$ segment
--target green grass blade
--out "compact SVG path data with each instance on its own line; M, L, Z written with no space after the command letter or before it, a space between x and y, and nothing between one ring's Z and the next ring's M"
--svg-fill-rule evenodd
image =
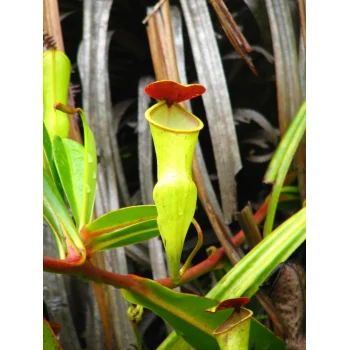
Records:
M306 239L306 208L302 208L299 212L295 214L276 229L256 246L228 273L225 276L207 295L210 298L221 300L243 296L252 297L262 283L280 263L284 262Z
M304 103L297 114L283 138L269 167L265 176L264 181L267 182L275 181L272 192L264 228L264 236L266 236L272 232L274 220L279 198L284 181L300 141L304 134L306 127L306 104Z
M270 162L263 181L267 183L273 183L276 179L280 166L283 161L285 155L288 150L291 143L292 142L299 144L299 142L295 142L294 137L301 124L305 123L306 113L306 103L304 102L290 125L289 126L284 136L281 140Z

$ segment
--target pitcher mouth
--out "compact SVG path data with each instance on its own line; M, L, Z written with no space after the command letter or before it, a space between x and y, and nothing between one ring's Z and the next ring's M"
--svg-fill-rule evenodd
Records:
M153 125L165 130L172 132L183 133L195 133L200 131L204 126L203 122L197 117L175 102L169 107L165 101L161 101L150 108L146 111L145 116L148 121Z

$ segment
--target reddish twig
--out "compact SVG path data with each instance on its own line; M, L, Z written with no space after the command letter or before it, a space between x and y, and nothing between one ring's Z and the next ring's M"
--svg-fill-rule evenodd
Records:
M115 273L109 272L95 266L88 259L83 265L77 266L76 263L44 256L44 271L63 274L71 274L78 275L98 283L104 283L116 287L140 292L141 285L133 278L133 275L120 275ZM181 279L180 285L184 284L208 272L217 266L217 265L225 255L225 250L221 247L211 254L207 259L187 270ZM265 218L267 211L267 202L266 200L254 215L255 222L258 224ZM232 242L235 247L240 246L244 241L246 239L242 230L232 238ZM170 276L169 278L157 280L158 283L166 287L171 288L177 287L172 282Z

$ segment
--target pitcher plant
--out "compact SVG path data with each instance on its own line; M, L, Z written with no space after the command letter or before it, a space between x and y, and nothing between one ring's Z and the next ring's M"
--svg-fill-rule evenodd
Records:
M201 244L202 237L199 226L194 220L197 197L197 188L192 179L192 162L196 143L198 139L199 132L204 126L201 120L180 105L179 102L201 95L206 89L200 84L183 85L170 81L163 80L148 85L145 89L146 93L160 101L146 111L145 116L149 123L157 157L157 173L158 181L154 188L153 195L158 214L157 220L158 226L168 260L171 278L177 284ZM181 270L180 268L180 260L185 239L191 222L195 224L199 237L199 242Z

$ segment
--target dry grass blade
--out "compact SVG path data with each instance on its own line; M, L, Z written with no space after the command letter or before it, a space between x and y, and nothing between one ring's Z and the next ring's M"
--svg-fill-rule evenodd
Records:
M145 204L149 204L153 203L153 196L152 191L154 186L152 166L153 161L152 144L152 139L151 134L147 120L145 118L144 113L149 107L150 97L144 93L144 88L150 83L154 81L151 77L141 78L139 83L138 94L138 147L139 169L140 183L142 203Z
M229 227L223 224L223 215L210 180L208 172L205 163L201 148L199 143L196 144L196 153L193 162L193 175L198 191L198 195L211 223L211 224L227 254L231 256L234 261L238 262L240 258L236 248L231 244L231 233ZM186 74L184 46L182 32L182 20L180 12L176 7L171 7L171 14L174 37L174 43L180 80L184 84L188 83ZM191 112L191 105L188 100L185 107Z
M275 61L279 124L281 136L285 133L292 119L296 114L300 107L303 101L300 80L299 64L296 40L292 22L291 15L287 0L265 0L267 10L270 24ZM301 142L298 150L295 156L294 166L298 171L298 183L301 201L305 200L306 194L306 150L305 137Z
M235 121L241 122L244 123L250 123L248 122L253 121L257 124L266 132L267 140L276 145L277 145L278 141L279 133L264 116L260 113L256 111L251 109L240 108L238 109L234 109Z
M175 18L176 25L172 22L168 3L164 3L162 14L157 13L149 19L148 33L152 56L153 63L159 65L164 65L163 69L159 69L155 67L156 76L157 80L168 79L179 81L179 70L183 75L181 82L186 83L185 69L182 38L182 34L179 30L181 29L181 19L178 11L174 10L172 17ZM220 238L227 251L236 262L241 258L231 243L229 229L222 224L211 206L198 162L197 156L195 156L193 162L193 177L198 189L198 194L215 231ZM203 160L202 164L204 173L207 177L208 183L210 182ZM177 41L177 51L181 61L176 60L175 43ZM212 188L212 197L216 197ZM176 32L176 39L174 39L173 32ZM169 23L173 28L169 30ZM197 152L201 152L197 145ZM153 55L159 55L154 58ZM167 25L164 24L166 21Z
M119 144L118 143L115 130L112 125L119 125L119 123L113 123L113 116L116 114L112 112L111 108L111 118L108 118L109 125L108 125L110 141L110 147L112 156L114 161L112 164L112 167L114 164L114 171L116 176L118 189L119 189L120 203L120 207L129 206L131 201L123 166L122 161L120 154ZM110 39L112 33L109 33ZM109 83L107 87L109 89ZM116 108L113 111L116 112Z
M300 19L301 30L303 41L303 45L306 50L306 15L305 0L298 0L299 13Z
M60 23L60 19L58 5L58 0L44 0L43 5L44 5L43 18L43 28L44 32L51 36L55 39L57 49L64 52L64 46L61 27Z
M83 40L78 55L78 64L81 77L83 92L83 107L89 119L89 124L94 134L96 140L97 152L100 158L99 167L98 190L104 196L96 195L96 211L100 214L119 208L119 203L115 159L113 145L115 148L113 128L111 99L110 95L108 73L108 55L109 37L107 32L110 11L113 0L99 1L86 0L84 4L84 17ZM98 295L104 295L99 298L100 313L104 320L106 340L106 345L111 348L111 339L108 335L113 324L117 344L121 348L125 348L132 343L136 343L132 328L126 317L127 303L116 289L109 288ZM111 264L112 271L120 274L127 273L125 253L123 247L113 251L106 252L105 256L111 261L118 261L118 264ZM100 254L94 259L97 266L104 268L104 255ZM99 347L97 338L90 346L94 348ZM94 323L92 327L100 327L100 323ZM105 318L106 313L109 317L107 324ZM94 286L95 289L102 286Z
M88 286L89 292L88 296L89 300L87 309L85 333L85 337L87 345L86 350L103 350L104 346L107 350L109 345L106 346L106 335L102 326L101 312L97 302L99 298L95 291L92 283ZM102 292L102 287L98 289Z
M255 224L254 216L250 207L246 206L241 212L237 212L235 215L238 222L243 231L246 238L248 244L251 249L259 243L262 239L260 231L256 223Z
M232 215L237 206L236 201L236 189L235 176L241 168L241 162L231 106L224 73L214 31L212 26L206 1L204 0L196 0L189 2L184 0L180 0L188 31L197 72L199 83L205 86L207 90L203 97L213 148L219 182L221 201L225 223L229 224L232 220Z
M147 16L145 18L142 22L142 24L146 24L151 17L156 13L167 0L160 0L154 7L149 9L148 12Z
M241 56L255 75L259 75L258 74L253 64L248 55L252 50L249 43L245 38L231 14L227 8L223 0L209 0L214 9L222 27L228 38L230 42L235 49Z
M265 5L263 0L243 0L246 5L247 5L254 17L259 27L261 40L264 47L266 49L270 51L272 50L272 45L268 18Z
M223 221L223 214L218 201L209 176L205 163L204 158L199 141L196 146L195 155L193 163L193 172L196 184L200 186L199 182L203 181L205 192L199 192L199 197L204 207L206 207L206 203L210 203L213 211L220 221ZM174 43L180 80L184 84L188 84L185 65L185 57L183 37L182 22L181 13L177 7L171 7L171 14L174 37ZM191 104L188 100L186 103L186 107L190 112L192 111ZM198 174L200 174L200 180ZM230 229L226 227L228 231Z
M265 0L270 23L275 61L278 106L279 124L281 135L283 136L290 122L300 107L302 102L298 64L298 58L296 40L290 12L288 5L287 0Z
M306 51L304 46L302 43L303 39L301 34L300 38L299 49L299 64L300 82L302 95L302 99L305 100L306 98Z

